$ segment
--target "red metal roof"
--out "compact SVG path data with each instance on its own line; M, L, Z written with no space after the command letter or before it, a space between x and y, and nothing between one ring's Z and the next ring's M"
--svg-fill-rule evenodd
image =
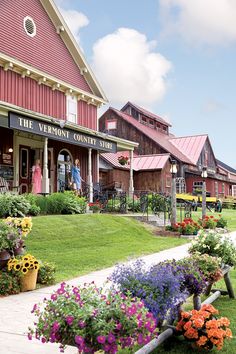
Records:
M178 149L191 160L192 163L196 165L201 153L206 141L208 137L207 135L198 135L194 136L190 136L175 138L171 138L170 141L174 146Z
M163 168L170 157L170 154L157 154L155 155L134 155L133 164L133 168L135 171L146 170L154 170L163 169ZM103 158L114 167L129 170L130 166L129 164L125 165L121 165L118 160L118 159L121 155L125 156L129 156L129 152L118 152L116 153L105 153L101 154L102 159Z
M157 121L162 123L166 125L167 126L171 126L171 124L166 121L161 117L149 111L148 111L141 107L137 105L130 102L127 102L125 106L121 109L121 111L126 110L124 109L128 106L133 106L136 110L145 115L156 120Z
M114 111L117 115L129 123L144 134L155 142L161 147L168 153L169 153L178 160L179 160L192 165L193 164L192 160L191 160L180 151L175 145L170 142L170 136L153 129L137 121L136 119L129 115L125 113L110 107L110 110Z

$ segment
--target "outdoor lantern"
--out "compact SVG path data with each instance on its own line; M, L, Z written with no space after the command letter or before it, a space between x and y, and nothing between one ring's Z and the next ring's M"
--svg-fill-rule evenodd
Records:
M177 164L176 160L171 160L171 165L170 172L173 174L171 175L175 175L177 172Z
M8 151L10 153L14 152L13 151L13 148L9 148Z
M208 177L207 171L207 167L204 167L202 168L201 177L205 179L206 178Z

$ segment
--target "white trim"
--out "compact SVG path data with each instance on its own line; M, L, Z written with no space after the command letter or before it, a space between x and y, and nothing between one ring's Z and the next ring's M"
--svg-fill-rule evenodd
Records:
M66 97L66 113L67 121L68 121L75 124L77 123L78 114L78 110L77 105L78 107L77 100L74 96L68 95Z

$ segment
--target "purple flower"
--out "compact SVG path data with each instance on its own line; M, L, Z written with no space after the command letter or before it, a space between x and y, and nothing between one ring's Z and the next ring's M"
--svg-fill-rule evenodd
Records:
M99 336L97 336L97 342L101 344L104 344L106 341L106 337L101 335Z
M107 339L108 343L112 344L112 343L116 341L116 340L115 336L111 333L109 333L107 337Z
M28 339L31 340L32 340L32 334L30 333L28 333Z
M52 330L55 332L60 328L60 324L56 321L53 323Z
M73 324L74 318L74 317L70 315L66 317L66 321L69 326Z
M78 326L81 328L83 328L87 325L86 324L85 322L81 320L81 321L78 322Z
M31 312L32 313L34 313L37 309L37 304L34 304L33 308Z
M46 340L43 336L41 339L42 344L43 343L47 342L46 341Z
M84 344L84 338L82 336L76 335L75 338L75 343L81 346L82 345Z
M122 324L121 323L117 323L116 328L116 330L121 330L122 328Z
M56 299L57 301L57 295L56 294L52 294L51 296L51 300L55 301Z

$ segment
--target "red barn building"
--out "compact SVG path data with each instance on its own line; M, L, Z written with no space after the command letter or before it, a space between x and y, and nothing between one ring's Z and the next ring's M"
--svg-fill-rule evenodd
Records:
M159 156L169 154L171 159L175 159L178 163L177 186L177 192L183 192L192 193L197 190L201 190L203 182L201 175L202 168L207 166L208 177L206 181L207 192L212 196L221 197L228 195L234 195L236 190L236 171L230 167L222 163L216 159L209 139L208 135L201 135L182 137L176 137L171 134L169 130L171 125L162 118L130 102L128 102L120 111L110 107L99 119L99 129L115 136L122 137L129 140L139 142L139 146L135 148L134 153L145 160L145 155ZM151 181L147 174L142 172L142 168L139 172L139 182L137 182L135 167L134 170L134 188L139 189L147 185L147 177L149 181L148 189L153 191L170 192L170 173L164 165L159 171L163 170L163 174L160 174ZM108 154L102 154L102 159L107 160ZM119 167L113 164L113 168L117 169ZM110 156L110 162L112 165L112 159ZM155 180L159 178L159 183ZM107 170L110 175L112 173ZM161 178L165 178L164 182Z
M92 184L99 181L98 164L99 152L115 152L119 149L131 150L137 145L113 136L98 132L97 108L107 101L105 95L85 59L81 51L57 8L52 0L25 0L13 1L1 0L0 5L0 177L7 179L10 185L18 186L20 193L29 192L31 188L31 169L35 159L40 159L43 169L42 187L44 193L56 191L67 184L66 174L75 158L80 158L82 178L88 183L91 191Z

